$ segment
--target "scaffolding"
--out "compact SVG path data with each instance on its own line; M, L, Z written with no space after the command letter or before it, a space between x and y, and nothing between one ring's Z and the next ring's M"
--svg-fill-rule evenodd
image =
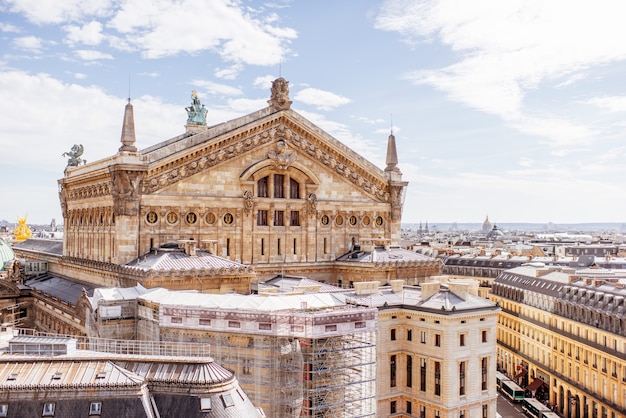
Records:
M159 312L154 305L147 309L139 308L138 338L154 338L170 342L186 341L210 345L211 357L218 363L234 371L240 384L254 404L263 408L267 416L296 418L301 417L351 417L374 417L376 409L375 392L376 324L376 309L343 305L322 309L302 309L268 313L264 311L223 309L182 306L160 306Z
M375 345L375 332L365 332L358 334L351 334L322 338L313 338L308 340L308 344L303 344L303 355L307 374L305 378L305 401L302 416L309 416L317 418L344 417L375 417L375 360L376 356Z
M182 351L204 346L217 363L233 371L241 386L255 405L262 407L268 417L285 418L313 417L318 418L347 418L372 417L376 416L376 308L337 304L308 309L305 296L299 308L268 310L230 306L225 308L206 301L168 303L166 299L138 300L135 306L127 300L113 301L102 305L103 309L91 324L99 337L124 335L143 350L149 350L150 343L157 343L169 350L178 348ZM101 350L112 350L125 345L118 340L90 338L91 344ZM267 297L266 304L273 305L272 297ZM135 324L134 332L129 329L130 322Z

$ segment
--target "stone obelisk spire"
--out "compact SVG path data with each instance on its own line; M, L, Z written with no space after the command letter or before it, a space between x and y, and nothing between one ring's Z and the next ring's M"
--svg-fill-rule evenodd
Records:
M135 137L135 133L134 118L133 107L129 100L125 108L123 124L122 129L121 139L122 145L119 149L120 152L137 152L137 149L135 145L136 138Z

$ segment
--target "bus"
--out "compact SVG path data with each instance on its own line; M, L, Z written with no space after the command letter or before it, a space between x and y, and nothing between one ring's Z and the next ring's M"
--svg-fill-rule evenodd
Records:
M549 412L543 411L541 413L541 418L560 418L560 417L557 413L553 412Z
M501 382L504 380L509 380L507 376L501 372L497 371L496 372L496 381L497 389L500 390L501 390Z
M536 418L542 418L542 414L551 412L549 408L538 400L534 398L526 398L522 400L522 409L525 413L531 417Z
M501 380L501 390L510 400L514 402L518 402L522 401L525 397L525 391L518 385L514 381L508 380Z

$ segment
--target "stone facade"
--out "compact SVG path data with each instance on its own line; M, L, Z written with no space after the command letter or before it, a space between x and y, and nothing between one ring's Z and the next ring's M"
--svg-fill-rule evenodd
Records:
M329 282L337 282L334 261L363 241L381 239L393 244L399 242L402 208L406 185L399 170L394 135L388 137L387 169L381 170L291 109L287 81L278 78L274 83L268 107L234 120L213 126L187 126L186 133L140 151L135 151L132 106L126 105L122 143L119 152L110 158L84 165L67 168L65 177L59 181L59 192L65 225L64 256L122 266L162 246L186 240L197 241L199 248L241 264L253 267L260 282L281 273L301 274L302 270L313 270L315 278ZM370 265L367 279L390 280L386 268L375 274ZM427 268L409 277L429 275L432 269Z

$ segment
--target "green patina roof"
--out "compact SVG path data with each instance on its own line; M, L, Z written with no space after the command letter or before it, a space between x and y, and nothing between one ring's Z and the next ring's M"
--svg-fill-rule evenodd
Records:
M14 252L7 242L6 243L1 237L0 240L0 271L6 270L5 269L5 264L9 261L10 261L14 260L15 256Z

